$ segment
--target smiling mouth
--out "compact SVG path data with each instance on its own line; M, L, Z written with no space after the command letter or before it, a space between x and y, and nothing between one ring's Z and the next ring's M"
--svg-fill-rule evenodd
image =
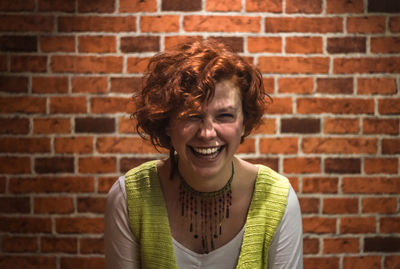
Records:
M189 147L195 156L200 157L214 158L221 152L224 147L225 146L211 147L193 147L189 146Z

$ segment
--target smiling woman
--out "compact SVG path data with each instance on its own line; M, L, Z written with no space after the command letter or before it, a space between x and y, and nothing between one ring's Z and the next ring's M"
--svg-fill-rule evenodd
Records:
M237 149L242 142L261 121L268 97L264 92L261 74L241 57L231 52L221 44L208 42L196 42L173 51L161 53L151 59L144 87L135 94L136 110L133 115L137 122L137 130L144 138L149 137L154 146L169 149L169 158L145 163L129 171L126 175L119 178L110 191L107 200L105 238L107 268L302 268L302 247L301 216L297 198L287 179L265 166L251 164L235 156Z

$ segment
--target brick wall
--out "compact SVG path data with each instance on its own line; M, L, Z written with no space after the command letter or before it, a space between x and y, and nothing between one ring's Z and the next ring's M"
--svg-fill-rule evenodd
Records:
M400 104L400 2L385 0L100 0L0 0L0 252L0 268L39 268L43 269L104 268L103 233L103 214L106 194L113 182L128 169L146 160L163 156L134 134L129 114L133 105L130 101L131 90L140 86L140 77L150 56L183 41L200 38L221 40L252 61L262 71L267 92L275 99L265 116L265 122L240 148L240 156L254 162L266 164L289 177L300 199L303 215L304 237L304 268L360 268L400 268L400 180L399 161L400 149L399 126Z

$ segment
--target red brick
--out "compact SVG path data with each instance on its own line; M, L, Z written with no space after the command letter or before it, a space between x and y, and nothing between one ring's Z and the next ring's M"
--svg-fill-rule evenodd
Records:
M328 73L329 69L329 59L325 57L298 57L260 56L258 60L258 67L262 73L295 74L302 74L304 73L311 74Z
M80 213L99 213L104 214L105 208L105 204L106 200L105 198L95 197L79 197L77 201L77 211Z
M17 213L29 213L30 211L30 199L27 197L17 197L5 196L1 196L0 198L0 202L1 206L0 211L2 213L8 213L12 214Z
M12 1L2 0L4 1L0 1L0 10L3 11L33 11L33 10L35 7L35 0L16 0Z
M37 237L13 236L8 236L3 238L2 243L2 250L5 252L12 252L16 253L29 252L36 252L38 249L38 241Z
M11 52L37 52L37 37L33 36L19 36L10 35L6 36L0 36L0 51Z
M394 135L399 134L399 120L397 119L367 118L363 120L363 133L368 134L385 134Z
M13 76L0 76L0 92L15 93L27 93L28 91L28 79L27 77Z
M348 173L359 174L361 171L361 159L357 158L326 158L324 164L325 169L325 173L329 174L331 173L335 173L350 174Z
M161 1L161 10L164 11L200 11L202 7L202 1L200 0L184 1L186 0L165 0Z
M155 12L157 9L157 0L145 0L147 1L139 0L119 0L119 12L122 13L129 12L127 13L136 12Z
M397 198L391 197L392 198L376 197L373 197L369 198L363 198L362 201L362 212L365 213L370 213L389 214L393 214L396 212L397 208Z
M371 52L374 53L400 53L400 38L398 37L372 37L370 43L371 41Z
M29 157L14 157L8 156L6 157L0 157L0 170L2 174L27 174L31 173L31 162Z
M287 137L283 138L261 138L259 148L260 148L260 152L266 154L294 154L298 152L298 138L290 137Z
M278 98L274 97L273 100L273 102L269 105L268 105L266 110L266 114L292 114L293 112L293 101L291 97L282 97Z
M398 172L398 159L396 158L366 158L364 162L364 169L367 174L376 174L380 173L391 174L397 174Z
M281 13L283 9L282 2L283 1L277 0L265 0L261 1L257 0L248 0L246 1L245 10L248 12L266 12L277 13Z
M383 139L382 142L382 153L385 154L399 154L400 152L400 139Z
M341 53L366 53L366 38L364 37L333 37L327 39L327 52L332 54Z
M58 218L55 220L56 228L57 233L78 234L99 234L104 232L104 222L103 218L78 217L66 217L64 218Z
M116 56L52 56L51 61L51 68L53 72L58 72L62 73L66 72L73 73L118 73L122 72L123 61L122 57Z
M13 118L0 118L0 126L2 126L1 130L0 128L0 133L3 134L28 134L30 127L29 119L25 118L11 117Z
M160 49L160 38L157 36L127 36L125 37L121 37L120 42L120 46L121 52L127 53L134 52L158 52Z
M96 257L62 257L61 260L61 268L64 269L89 268L105 268L105 260L104 258Z
M255 139L249 138L248 138L241 144L240 144L237 150L237 152L238 154L243 153L243 154L254 153L256 152L255 145ZM154 151L154 149L151 150Z
M10 62L11 66L10 69L14 72L37 72L35 73L43 72L47 71L47 57L45 56L27 55L19 56L11 56Z
M393 94L397 92L396 84L396 80L393 78L358 78L358 83L357 93L360 94L368 94L366 95L375 94Z
M52 224L50 218L40 217L4 217L4 216L0 218L0 231L4 233L4 232L9 233L22 233L26 234L31 233L50 233L52 230Z
M254 164L261 164L266 166L277 172L279 171L279 162L278 158L267 158L263 157L265 158L246 158L246 162L247 161ZM293 185L292 185L294 189L296 187L294 183Z
M179 32L179 16L175 15L165 15L161 16L142 16L140 22L141 32L153 32L157 33L166 32Z
M85 254L104 254L104 239L102 238L81 238L79 241L80 249L80 253Z
M116 52L116 37L114 36L80 36L78 40L78 51L81 52L104 53L111 53Z
M345 118L325 118L324 123L324 133L333 134L354 134L359 133L360 129L360 123L359 119Z
M72 157L37 157L35 160L35 164L34 169L36 172L41 174L46 173L73 173L74 171L74 158Z
M385 98L387 99L382 99L378 100L378 110L380 114L391 115L399 115L400 113L400 98Z
M364 4L363 0L354 0L350 1L346 0L327 0L326 5L326 11L328 14L332 14L355 13L363 13L364 11Z
M146 57L129 57L127 60L127 69L128 73L143 73L146 71L149 61L150 58Z
M361 17L349 17L347 20L347 31L350 33L384 33L386 30L386 26L385 17L381 16L365 16Z
M98 177L98 192L101 193L108 193L111 187L117 179L116 177ZM133 167L131 167L124 171L126 171Z
M211 40L216 42L225 44L231 51L238 53L243 53L244 51L244 42L243 37L236 37L218 36L210 36L212 37L208 37L207 40ZM252 63L252 59L248 62Z
M97 139L96 150L100 153L140 153L158 153L151 144L147 142L144 142L142 138L135 138L137 137L128 138L104 137L100 137Z
M302 144L302 149L304 153L327 153L350 154L357 154L355 153L364 154L376 154L378 146L376 138L304 138Z
M365 73L400 73L400 57L382 58L374 58L370 57L368 58L335 58L333 64L334 64L333 69L335 74L342 74Z
M108 86L107 77L103 76L78 76L76 77L72 77L72 92L75 93L106 93L108 88Z
M201 41L203 37L199 36L184 36L180 35L178 36L165 36L164 41L164 45L165 49L173 49L178 47L182 44L188 43L192 43L195 41Z
M32 269L52 269L57 268L57 259L56 257L34 256L10 256L2 255L2 257L0 257L0 264L2 267L2 269L13 269L17 268Z
M346 177L342 179L342 189L343 193L349 193L370 194L395 194L400 192L400 178L376 177Z
M322 268L327 269L339 269L339 258L337 257L308 257L304 258L304 268L311 269L318 269Z
M75 1L52 0L39 0L39 2L38 7L40 11L51 11L70 12L74 12L75 10Z
M400 217L382 217L380 220L380 232L383 233L392 233L390 234L396 233L400 233Z
M339 33L343 31L343 23L341 18L330 18L326 17L306 18L301 17L291 18L276 18L270 17L265 19L265 32L270 33L292 32L301 33Z
M323 214L357 214L358 212L358 198L324 198L323 201Z
M303 254L317 254L319 251L319 240L316 238L303 238Z
M379 256L360 256L358 257L344 257L343 264L343 269L352 269L356 268L371 269L380 269L381 267L381 257Z
M130 134L135 133L136 133L136 125L134 119L132 119L129 117L120 117L118 120L118 133Z
M47 77L33 77L32 80L32 92L35 93L56 93L54 94L63 93L67 93L68 91L68 78L66 77L52 77L54 76L49 77L45 76Z
M78 136L80 137L56 137L54 141L54 149L56 153L77 153L82 154L89 153L93 153L93 137L82 137Z
M256 128L253 132L255 134L275 134L277 129L276 124L276 120L274 119L263 119L263 121L261 125Z
M185 16L183 22L183 28L185 31L194 32L245 32L256 33L260 31L261 27L260 23L261 17L237 16L211 16L193 15Z
M41 252L46 253L63 253L76 254L78 249L77 238L57 237L42 237L40 243L41 248Z
M129 114L133 111L133 107L134 105L131 98L119 97L101 97L97 98L92 98L91 101L91 112L94 113L118 113L122 112L129 113Z
M36 97L0 97L0 112L3 113L45 113L46 111L46 98Z
M78 0L77 9L78 7L78 12L87 13L113 13L115 10L115 0L105 0L101 1L91 0Z
M343 217L341 218L340 219L340 233L345 234L349 233L356 234L362 234L375 233L376 231L376 218L374 217Z
M315 13L317 14L322 12L322 0L313 0L309 1L299 0L287 0L286 3L286 7L285 9L286 13L305 13L310 14Z
M364 239L364 252L378 252L382 253L395 252L399 252L400 250L400 239L399 237L391 236L377 236L373 237L368 237Z
M301 114L319 114L323 113L346 114L373 114L375 109L374 100L372 99L350 98L297 98L297 112Z
M338 191L338 178L318 177L314 177L316 178L303 178L303 184L302 189L303 193L337 193Z
M330 94L352 94L354 93L353 86L353 79L351 78L317 78L317 92L321 93Z
M400 16L396 16L398 17L390 17L389 20L389 28L392 33L399 33L400 31Z
M247 42L247 48L250 53L275 52L281 52L282 50L282 38L280 37L248 37Z
M10 192L15 193L60 193L58 192L66 193L85 193L94 191L94 179L91 177L56 177L52 176L48 177L37 177L25 178L11 178L9 186Z
M398 256L385 256L384 267L386 269L395 269L399 267L400 265L400 255L396 255Z
M273 94L275 91L275 79L272 77L263 77L264 91L268 94Z
M43 153L50 152L51 148L50 147L50 138L27 138L7 137L2 137L0 140L0 152L5 153Z
M37 214L70 214L74 212L74 204L72 198L66 197L35 197L34 200L34 213Z
M110 90L111 92L132 94L132 93L137 91L142 85L143 81L142 77L135 77L129 76L131 77L111 77L110 81L111 87L110 85Z
M241 11L242 5L242 1L240 0L232 0L234 1L228 0L207 0L206 3L206 11L226 11L224 12L231 11Z
M331 254L350 253L359 253L360 249L360 239L356 238L327 238L323 239L323 253L326 254Z
M303 198L299 198L299 201L301 209L302 214L308 214L317 213L319 212L320 204L320 199L316 198L307 198L301 197Z
M278 92L281 93L290 93L305 94L312 93L314 89L314 81L313 79L308 77L304 78L290 78L285 77L287 78L279 78L278 81Z
M321 171L321 159L319 158L310 158L299 157L295 158L285 158L283 162L283 171L284 173L295 174L305 174L320 173Z
M82 118L75 118L75 132L78 133L113 133L115 130L115 120L114 118L102 117L84 117Z
M288 53L311 54L309 53L322 53L323 51L323 41L321 37L286 37L286 42L285 51Z
M61 134L71 133L71 128L70 119L66 118L34 118L33 121L33 133L36 134L55 134L53 133Z
M81 173L114 173L117 171L116 168L116 159L113 157L82 157L78 159L79 171Z
M311 217L303 217L303 232L306 233L320 234L329 233L336 233L336 218L331 218Z
M97 16L60 16L58 19L58 32L86 32L90 31L95 32L136 32L136 16L120 16L122 17L112 16L103 17Z
M55 114L59 113L68 114L81 113L85 113L87 112L86 101L86 97L51 97L50 100L50 113Z
M6 189L6 178L4 177L0 177L0 193L5 193Z
M74 52L75 50L75 37L71 36L41 36L40 39L40 47L41 51L46 52Z
M0 18L0 31L5 32L52 32L54 29L53 16L29 15L5 15L3 14Z

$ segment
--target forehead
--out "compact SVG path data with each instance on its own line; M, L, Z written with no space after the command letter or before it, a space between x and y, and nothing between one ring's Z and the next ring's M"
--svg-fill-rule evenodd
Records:
M240 106L241 104L241 95L239 87L237 85L234 80L223 80L215 84L215 90L214 95L211 101L208 105L218 104L221 105L227 104L231 105Z

